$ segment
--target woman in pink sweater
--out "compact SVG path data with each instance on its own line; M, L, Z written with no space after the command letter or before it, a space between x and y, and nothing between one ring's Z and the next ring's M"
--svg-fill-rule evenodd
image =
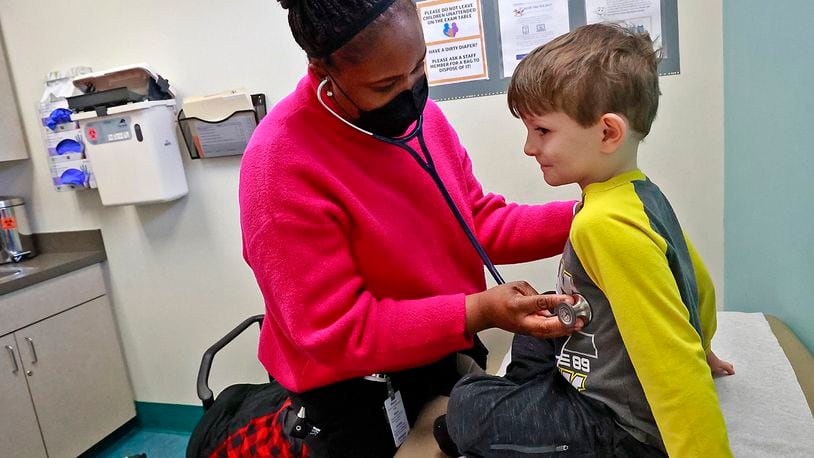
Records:
M438 106L427 98L427 81L424 71L425 43L413 0L280 0L287 12L294 37L309 57L309 71L291 94L278 103L257 129L243 159L240 180L240 200L244 253L266 301L266 315L261 332L259 358L271 375L290 392L295 409L305 408L309 448L315 456L392 456L423 405L437 395L446 394L458 378L455 353L478 345L475 333L493 326L546 339L569 333L558 321L539 312L571 298L540 295L524 281L486 289L482 262L428 174L403 149L377 140L347 124L387 137L402 136L423 113L423 134L439 175L466 222L492 260L498 264L525 262L561 254L569 230L574 202L563 202L537 206L508 205L502 196L484 193L472 173L471 160ZM484 366L485 350L480 344L470 353Z

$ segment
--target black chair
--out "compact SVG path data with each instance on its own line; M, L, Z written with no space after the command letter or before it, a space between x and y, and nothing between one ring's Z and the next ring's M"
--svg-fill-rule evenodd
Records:
M209 376L214 358L217 353L252 325L258 322L258 327L262 327L264 315L260 314L251 317L245 320L210 347L204 353L198 373L197 382L197 394L203 405L204 411L209 410L213 404L215 396L208 384ZM272 381L270 375L268 380Z

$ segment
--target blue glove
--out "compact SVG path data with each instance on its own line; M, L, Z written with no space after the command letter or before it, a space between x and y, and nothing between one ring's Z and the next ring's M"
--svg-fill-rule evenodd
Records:
M65 139L60 142L56 147L56 151L58 155L62 155L72 153L82 153L84 148L82 143L72 139Z
M76 169L66 169L60 177L60 182L64 185L68 185L85 186L86 176L84 172L80 170Z
M71 122L71 110L63 108L58 108L51 112L51 113L47 119L46 122L47 127L52 130L55 130L57 125Z

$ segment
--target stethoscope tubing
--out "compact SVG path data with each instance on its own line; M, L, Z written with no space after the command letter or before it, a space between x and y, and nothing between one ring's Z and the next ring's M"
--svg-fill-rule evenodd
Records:
M349 126L362 133L370 136L380 141L400 148L412 156L423 170L430 176L462 229L496 283L501 286L505 281L463 217L438 173L425 142L423 134L423 114L419 116L412 131L408 134L399 138L392 138L381 136L363 129L351 123L337 114L322 100L321 93L329 79L324 79L320 84L317 90L317 98L326 110ZM422 158L417 151L407 143L416 137L424 157Z
M472 230L468 225L453 200L436 169L431 156L425 143L422 129L423 119L422 114L417 121L414 131L418 139L424 158L422 159L417 151L407 144L408 138L396 140L374 134L374 137L381 141L394 145L408 152L416 161L419 165L431 178L440 192L466 236L497 284L502 285L505 281L474 234Z

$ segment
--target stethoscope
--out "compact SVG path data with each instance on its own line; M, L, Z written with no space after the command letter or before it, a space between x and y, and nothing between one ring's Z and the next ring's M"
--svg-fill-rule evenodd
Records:
M419 116L412 131L404 136L397 138L385 137L363 129L349 122L331 109L322 98L322 91L329 80L325 78L320 84L317 90L317 97L321 104L332 114L347 125L360 132L388 144L396 146L409 153L419 165L432 179L441 193L447 204L472 245L496 282L500 285L505 284L504 280L464 219L436 170L432 157L426 146L423 134L423 114ZM423 155L423 159L415 149L407 143L415 138L417 139Z
M464 219L449 193L437 171L430 153L425 143L423 132L423 114L419 116L412 130L407 134L398 138L385 137L363 129L353 124L336 113L322 98L322 92L329 80L325 77L317 88L317 98L324 108L335 117L352 128L379 141L398 147L410 154L424 171L430 176L443 197L458 223L495 281L499 285L504 285L505 281L489 257ZM581 315L585 320L585 325L590 319L590 308L584 300L579 313L574 315L569 314L563 306L571 307L564 303L558 306L557 315L562 323L567 326L573 326L576 322L576 317ZM417 138L422 154L421 155L407 143ZM587 306L587 316L584 310Z

